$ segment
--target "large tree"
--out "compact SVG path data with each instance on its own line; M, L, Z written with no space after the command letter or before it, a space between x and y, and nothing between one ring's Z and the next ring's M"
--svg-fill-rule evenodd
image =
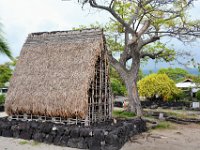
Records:
M184 42L188 42L198 37L199 36L200 22L197 20L193 21L189 18L187 13L189 8L192 4L194 0L109 0L86 0L80 1L83 5L89 4L93 8L109 12L112 16L111 21L112 19L113 28L118 27L112 30L117 32L116 37L119 35L123 35L124 38L112 40L112 38L107 37L107 43L110 44L109 50L121 49L121 52L119 60L114 57L111 52L109 55L109 60L111 64L116 70L120 75L125 84L127 89L130 107L130 111L136 112L138 116L142 116L142 110L138 94L137 83L138 74L140 66L141 59L146 58L156 59L157 58L161 58L167 61L172 60L174 56L174 53L168 49L166 45L162 43L161 39L165 37L176 38ZM129 67L127 67L127 62L131 60ZM149 48L153 46L156 48Z

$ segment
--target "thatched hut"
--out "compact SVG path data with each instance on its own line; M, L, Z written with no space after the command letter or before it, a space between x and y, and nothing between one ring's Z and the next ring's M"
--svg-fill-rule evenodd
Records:
M23 114L35 116L59 117L63 119L81 121L87 120L91 123L106 120L111 117L111 109L112 104L109 85L107 51L106 52L105 42L102 30L98 29L87 29L89 30L73 31L43 32L30 34L24 44L12 78L10 82L10 85L6 99L5 108L7 113L11 116L23 115Z

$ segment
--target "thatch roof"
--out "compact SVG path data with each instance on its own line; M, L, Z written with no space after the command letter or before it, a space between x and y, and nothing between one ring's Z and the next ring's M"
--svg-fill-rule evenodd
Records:
M93 80L95 69L95 64L101 52L104 48L104 39L102 30L98 29L89 29L91 30L73 31L33 33L29 35L22 49L19 60L18 60L14 74L10 82L10 85L6 100L6 111L9 115L18 114L23 114L44 115L49 116L72 117L78 115L79 119L86 117L88 109L88 91L92 78Z

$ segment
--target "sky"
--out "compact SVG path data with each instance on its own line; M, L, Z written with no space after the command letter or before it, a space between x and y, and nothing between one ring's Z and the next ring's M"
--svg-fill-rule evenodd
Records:
M20 55L20 51L29 33L35 32L54 31L66 30L70 30L74 27L78 27L80 25L88 25L97 21L101 23L106 23L109 19L110 15L106 12L102 11L99 11L86 7L82 9L80 4L78 4L76 0L70 0L72 1L66 0L65 1L59 0L0 0L0 22L3 24L2 29L4 33L3 34L9 45L12 52L15 57ZM200 59L200 51L199 42L194 43L190 44L184 45L176 40L174 40L169 42L175 44L174 48L178 50L182 50L182 49L191 51L194 56L196 60ZM190 12L191 18L200 19L200 4L200 0L197 0L194 4L194 8L192 8ZM160 63L155 65L154 61L150 61L149 63L144 65L143 67L153 69L156 67L165 67L168 65L165 63ZM10 60L4 56L0 55L0 64L5 62Z

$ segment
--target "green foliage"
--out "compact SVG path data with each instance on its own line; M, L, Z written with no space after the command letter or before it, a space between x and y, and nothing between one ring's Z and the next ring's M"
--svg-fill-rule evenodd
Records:
M177 100L181 100L181 101L187 97L189 96L184 92L181 92L177 94L172 97Z
M112 90L113 94L118 95L123 95L123 96L127 94L127 91L122 79L121 79L119 75L114 68L111 68L110 71L110 77Z
M123 81L119 75L114 68L111 67L110 72L111 85L113 94L117 95L121 95L123 96L127 95L127 91L125 85ZM141 80L144 76L144 75L141 69L140 68L138 76L138 80Z
M198 92L197 90L196 97L199 102L200 100L200 89Z
M156 43L152 43L143 47L143 51L146 52L153 54L159 53L161 51L163 52L157 55L156 56L155 58L156 62L160 62L164 61L166 62L170 62L174 60L176 56L176 52L173 48L169 48L166 44L159 42L154 42ZM144 58L144 60L148 59L149 58Z
M193 81L194 82L199 86L200 86L200 76L194 76L191 78Z
M126 95L127 91L126 92L126 87L118 80L114 78L111 78L111 83L112 91L114 95L124 95L122 96Z
M181 68L160 68L162 69L158 70L158 74L166 74L168 77L176 82L180 82L182 80L188 75L190 74L185 70Z
M127 118L132 118L136 115L134 113L125 111L118 110L114 110L113 113L113 117L118 118L124 118L129 119Z
M138 80L142 80L140 79L144 78L145 75L144 74L141 69L139 69L138 78Z
M4 104L5 100L5 95L0 95L0 105Z
M170 122L164 121L159 122L158 125L153 129L168 129L172 128L172 124Z
M1 30L0 28L0 54L6 55L8 57L12 60L13 59L12 54L7 43L4 38L2 34ZM1 29L1 24L0 23L0 27Z
M8 82L12 75L12 71L14 71L9 67L11 66L7 63L6 63L2 65L0 65L0 87L3 87L6 82Z
M22 145L29 144L29 142L24 140L22 141L20 141L19 144Z
M158 97L162 99L163 100L168 101L173 99L175 95L179 94L181 91L175 86L175 82L169 78L166 74L152 74L144 78L138 82L138 89L140 96L143 96L147 98L152 99Z

